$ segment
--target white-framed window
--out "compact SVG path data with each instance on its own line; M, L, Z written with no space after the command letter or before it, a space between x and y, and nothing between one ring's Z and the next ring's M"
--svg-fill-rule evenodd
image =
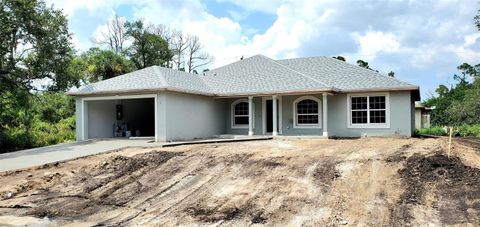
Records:
M390 114L389 101L389 93L370 93L368 94L351 94L347 95L348 114L349 128L389 128L390 126L389 118Z
M298 98L293 102L294 118L294 128L317 128L321 127L322 116L321 114L322 108L320 99L313 96L303 96Z
M232 117L231 120L232 124L232 128L248 128L249 124L249 107L248 100L246 99L239 99L232 103L231 108ZM253 110L252 115L254 112Z

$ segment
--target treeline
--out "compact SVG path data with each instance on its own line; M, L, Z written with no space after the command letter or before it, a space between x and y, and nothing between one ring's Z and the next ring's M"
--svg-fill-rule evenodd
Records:
M159 65L189 72L195 73L211 62L213 58L204 49L198 38L161 25L146 24L142 21L127 21L117 16L108 23L105 31L93 41L93 47L82 53L77 53L73 47L66 17L62 10L55 9L41 0L1 0L0 6L0 153L9 151L58 143L75 139L74 99L62 94L73 87L78 87L85 83L95 82L154 65Z
M435 91L438 96L427 99L424 103L425 106L435 107L431 113L431 122L434 127L453 126L458 126L472 132L459 132L465 136L480 136L480 64L472 65L465 63L457 67L461 73L453 76L455 82L452 86L440 85Z
M73 60L71 71L75 75L86 82L95 82L100 80L107 79L133 71L155 65L172 68L193 73L197 73L200 68L209 64L213 59L204 49L197 36L189 35L185 34L180 31L168 28L164 25L159 25L147 24L141 20L129 22L120 17L116 16L106 26L106 30L102 32L101 36L92 40L97 47L93 47L81 54Z
M480 137L480 64L472 65L467 63L463 63L456 68L460 71L460 75L453 75L455 83L449 86L441 84L435 91L438 96L433 96L423 102L424 106L435 107L431 113L431 121L433 128L421 130L421 132L432 134L445 135L446 133L443 127L449 126L455 128L457 134L461 136L473 136ZM474 24L480 32L480 10L474 18Z

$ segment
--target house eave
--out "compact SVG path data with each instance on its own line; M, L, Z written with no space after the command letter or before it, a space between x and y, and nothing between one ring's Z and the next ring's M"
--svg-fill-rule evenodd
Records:
M334 93L340 91L337 89L332 87L330 88L312 89L290 90L279 90L275 91L259 92L248 92L228 93L224 93L218 94L217 93L216 98L232 98L236 97L257 96L261 96L282 95L288 95L305 94L326 93Z
M153 88L151 89L137 89L115 90L108 91L86 92L66 92L65 95L72 96L103 96L107 95L109 96L113 95L128 94L136 94L153 93L164 92L166 91L182 93L186 94L190 94L206 96L215 96L215 94L213 93L201 92L185 89L169 88Z

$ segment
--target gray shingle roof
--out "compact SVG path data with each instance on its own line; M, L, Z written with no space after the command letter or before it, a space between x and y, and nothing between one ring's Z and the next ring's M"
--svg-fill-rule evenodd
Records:
M307 91L323 91L334 92L338 91L385 90L401 89L406 90L418 90L418 87L381 74L328 57L318 57L277 60L273 60L262 55L258 55L209 71L205 76L192 74L158 66L154 66L81 87L66 94L73 95L83 95L109 93L125 93L166 90L205 95L226 96L253 94L289 93Z
M346 62L329 57L310 57L308 58L303 58L280 60L276 60L281 64L300 72L307 74L334 87L344 91L355 90L383 89L390 88L415 88L416 86L410 84L391 77L382 75L377 72L350 64Z
M322 90L329 91L333 88L324 83L309 76L286 67L273 60L261 55L257 55L210 71L205 75L205 80L209 86L214 89L215 93L222 95L278 92L307 90Z
M86 85L66 93L70 95L82 95L106 93L140 92L145 91L167 90L206 95L213 95L211 90L204 81L204 77L197 75L163 67L157 66L154 66L139 70L119 76L109 79Z

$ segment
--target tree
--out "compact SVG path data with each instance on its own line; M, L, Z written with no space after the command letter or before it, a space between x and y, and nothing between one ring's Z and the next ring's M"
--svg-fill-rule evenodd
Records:
M199 40L200 39L196 36L190 36L188 37L187 50L188 57L187 62L188 72L191 73L191 72L195 72L195 74L198 74L196 69L203 66L210 64L213 60L212 57L205 52L202 51L203 47Z
M356 62L359 67L362 67L367 69L371 69L369 66L368 62L361 60L357 60L357 62Z
M474 78L476 78L480 77L480 64L474 65L476 66L471 66L471 65L467 63L464 63L457 67L457 69L461 71L464 76L466 75L470 76Z
M71 36L68 31L68 22L62 11L47 7L43 1L33 0L1 0L0 5L0 149L7 143L12 134L15 141L24 138L25 144L32 145L32 131L34 114L31 110L33 101L31 91L39 89L32 84L38 80L46 80L51 82L44 88L54 91L64 91L70 87L79 85L78 79L69 74L69 66L75 53L70 42ZM22 126L21 132L17 129Z
M342 56L338 56L336 57L332 57L338 60L344 61L345 63L346 59Z
M188 47L188 40L186 36L180 31L175 31L174 30L173 35L171 42L172 47L171 48L174 55L173 57L173 61L175 65L176 69L184 68L184 65L182 68L181 64L184 63L184 56L186 51Z
M390 71L387 75L390 77L395 77L395 73L392 71Z
M359 67L365 68L373 71L377 72L379 71L371 68L370 69L369 63L365 61L361 60L357 60L357 62L356 62Z
M84 53L72 63L72 67L77 67L71 70L75 73L83 74L86 81L91 82L96 82L98 81L112 78L116 76L131 72L135 69L134 63L128 59L121 55L109 50L102 50L98 48L91 48L86 52Z
M168 66L168 64L172 59L172 54L168 46L168 43L160 36L155 34L151 31L151 27L147 26L140 20L133 22L126 22L125 26L127 29L127 35L133 39L133 43L132 44L127 51L130 58L134 63L138 69L140 69L155 65Z
M480 11L479 9L477 14L474 18L475 25L476 25L478 30L480 31Z
M51 90L64 90L78 82L71 78L67 72L68 65L72 58L74 53L70 42L71 36L68 31L68 23L66 18L60 10L56 10L51 7L47 7L44 2L35 0L2 0L0 3L0 93L14 89L22 89L29 90L33 89L32 82L37 79L48 79L52 80L52 84L47 88Z
M110 50L114 51L117 54L121 54L124 50L124 44L127 40L127 36L125 26L125 19L121 18L117 15L115 15L114 19L113 19L107 23L107 31L102 33L101 35L102 37L96 40L94 40L94 43L107 46Z

